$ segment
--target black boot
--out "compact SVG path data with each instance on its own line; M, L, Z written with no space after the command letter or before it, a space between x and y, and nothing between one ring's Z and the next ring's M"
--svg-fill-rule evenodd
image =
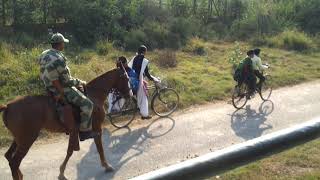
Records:
M79 138L81 142L82 141L93 138L97 137L99 134L99 133L92 131L87 131L81 132L80 130L79 134Z
M151 119L153 117L149 115L150 116L142 116L141 119L144 120Z

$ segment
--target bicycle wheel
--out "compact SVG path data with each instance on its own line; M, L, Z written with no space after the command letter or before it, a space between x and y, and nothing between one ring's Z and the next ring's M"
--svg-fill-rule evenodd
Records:
M273 90L270 84L271 77L268 74L266 77L265 75L265 80L262 84L261 86L261 90L259 90L259 93L262 100L265 101L269 100L271 96Z
M156 93L151 102L151 107L152 109L155 113L156 114L161 117L165 117L170 115L177 109L179 102L179 96L177 92L174 89L170 88L160 89L159 93Z
M117 128L122 128L126 127L134 120L137 110L137 104L135 98L131 97L127 98L119 98L114 102L112 106L111 111L109 114L107 114L112 125Z
M246 104L248 100L246 95L247 93L247 89L246 85L243 84L239 86L237 85L235 86L234 91L232 95L232 102L233 106L237 109L239 109L243 108Z

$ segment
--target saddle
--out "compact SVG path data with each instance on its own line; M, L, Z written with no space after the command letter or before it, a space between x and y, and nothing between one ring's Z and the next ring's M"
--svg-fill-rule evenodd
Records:
M73 150L74 151L78 151L80 150L79 139L79 124L80 126L79 116L75 116L76 112L80 112L79 108L75 107L72 105L65 102L60 102L56 101L53 94L49 91L47 91L50 100L54 105L59 118L59 121L65 129L66 134L69 135L69 145Z

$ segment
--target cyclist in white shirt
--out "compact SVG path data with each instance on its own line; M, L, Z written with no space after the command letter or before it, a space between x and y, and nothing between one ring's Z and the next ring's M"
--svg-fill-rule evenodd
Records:
M259 78L258 88L261 88L262 83L265 81L265 78L261 72L262 71L268 68L268 66L267 65L263 65L261 60L260 55L261 50L259 49L254 49L254 56L255 57L251 58L252 62L253 71L255 75L255 76Z

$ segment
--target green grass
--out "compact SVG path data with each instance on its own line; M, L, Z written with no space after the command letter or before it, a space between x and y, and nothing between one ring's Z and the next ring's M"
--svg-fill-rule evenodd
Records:
M234 180L261 180L278 179L282 180L286 179L307 180L313 180L320 179L320 141L316 140L297 147L287 151L274 155L270 157L250 164L236 169L221 175L219 179ZM210 179L217 179L215 176Z
M234 82L231 73L231 64L228 63L230 53L234 48L234 43L214 41L216 42L205 42L199 39L192 39L187 47L175 52L177 66L170 68L164 68L157 65L163 56L163 50L150 51L147 56L151 63L151 70L154 75L164 79L179 92L181 99L180 104L180 108L184 108L196 104L202 104L219 100L224 100L230 98L231 91L234 86ZM37 94L43 93L43 85L39 78L39 73L37 59L41 51L45 50L49 46L36 46L32 48L26 49L16 45L11 45L4 43L0 43L0 103L4 103L18 95ZM296 84L302 82L320 78L320 53L302 53L266 47L262 49L262 60L269 63L272 67L269 72L273 76L272 84L277 87ZM125 52L110 48L110 44L104 45L100 41L98 50L88 49L82 49L71 44L67 48L66 55L69 59L72 72L74 76L82 79L88 81L101 74L115 67L115 61L118 56L124 55L130 60L135 52ZM6 144L9 134L3 130L2 121L0 123L0 144ZM242 53L251 46L247 43L240 43Z

